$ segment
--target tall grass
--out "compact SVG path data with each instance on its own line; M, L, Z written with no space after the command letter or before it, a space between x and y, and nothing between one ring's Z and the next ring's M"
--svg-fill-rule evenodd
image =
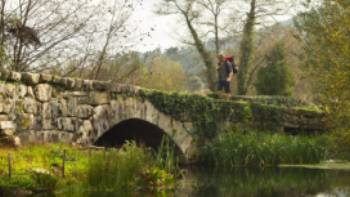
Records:
M167 172L176 176L178 174L179 170L179 159L175 152L175 144L173 143L171 143L171 139L168 137L164 136L162 139L161 144L156 155L155 161L156 161L158 166L162 169L166 170Z
M87 172L87 176L86 183L87 181L88 191L90 196L101 196L97 194L103 194L107 196L113 196L117 194L121 196L130 195L131 192L136 190L134 182L137 175L141 174L143 167L147 166L148 161L149 163L150 156L145 153L142 149L136 147L135 143L127 143L121 149L117 150L109 150L105 152L100 152L96 153L91 157L89 165Z
M317 163L326 158L329 152L329 148L332 141L325 136L290 136L279 134L275 134L252 132L245 133L233 131L221 135L203 148L201 156L201 161L206 164L210 165L230 167L244 167L248 166L253 167L276 166L283 163L292 164Z
M147 190L156 191L173 189L175 173L178 172L177 161L174 150L168 138L163 138L159 151L154 155L149 151L137 147L135 143L127 143L119 150L114 149L104 152L100 152L96 153L91 156L87 171L86 185L88 189L87 192L89 196L117 196L130 196L135 195L136 192Z

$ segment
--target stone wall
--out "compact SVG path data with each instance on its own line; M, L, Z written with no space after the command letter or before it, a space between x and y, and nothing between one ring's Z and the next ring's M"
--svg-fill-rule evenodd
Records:
M170 134L183 152L189 152L192 141L190 133L191 129L191 124L174 120L170 117L159 111L149 102L131 97L120 96L118 95L133 94L137 93L140 89L136 87L121 85L113 85L106 82L66 78L44 74L10 72L3 69L0 73L1 77L0 86L0 136L9 139L18 143L20 138L22 143L59 142L89 144L93 144L98 138L115 125L124 120L134 118L141 119L158 126L166 132L175 132Z

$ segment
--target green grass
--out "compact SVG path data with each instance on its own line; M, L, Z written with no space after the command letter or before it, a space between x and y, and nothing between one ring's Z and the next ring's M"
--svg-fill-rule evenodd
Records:
M166 162L167 165L161 165L161 162L156 161L157 156L150 152L137 147L134 143L127 143L121 149L97 150L85 150L59 144L53 144L37 145L22 147L18 149L0 148L0 191L21 189L33 191L58 192L62 190L70 190L79 194L84 193L85 196L94 196L100 193L107 195L105 196L126 195L141 190L155 190L172 189L174 182L173 168ZM7 157L9 153L12 157L12 178L8 178L8 172ZM66 152L65 173L65 177L62 177L62 160L64 151ZM45 173L37 173L43 170ZM47 171L49 175L46 175Z
M202 149L202 153L200 157L202 162L208 165L231 167L257 167L276 166L280 164L300 164L317 163L329 157L332 140L325 136L289 136L280 134L276 134L252 132L245 133L232 131L221 135L208 144Z
M136 190L137 185L135 185L136 177L137 176L142 173L144 167L147 168L148 163L151 157L144 152L143 150L138 148L132 144L126 144L122 149L118 150L110 150L104 153L99 153L95 154L90 161L89 166L87 170L87 177L86 181L90 195L96 193L96 197L100 193L104 193L108 196L115 194L124 195L122 196L130 195L131 192Z

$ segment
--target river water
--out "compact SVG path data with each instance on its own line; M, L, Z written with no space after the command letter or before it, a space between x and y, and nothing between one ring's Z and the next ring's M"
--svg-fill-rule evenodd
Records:
M350 171L325 170L288 168L264 169L237 169L228 171L220 170L212 170L195 168L185 170L184 178L178 181L176 190L171 192L151 193L140 193L132 196L152 197L150 196L169 197L245 197L314 197L345 197L350 196ZM94 195L66 193L55 195L58 197L75 196L73 197L94 196ZM110 196L102 193L95 197L102 196ZM112 196L125 196L116 194Z

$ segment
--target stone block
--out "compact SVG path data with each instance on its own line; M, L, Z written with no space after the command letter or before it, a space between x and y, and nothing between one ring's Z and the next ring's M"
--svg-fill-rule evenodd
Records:
M24 112L32 114L37 114L38 112L40 103L37 103L37 101L31 98L24 98L23 103Z
M31 130L35 129L39 129L41 128L40 123L40 119L39 119L35 116L33 114L29 114L23 113L21 114L19 114L16 119L17 129L18 131Z
M48 84L38 84L35 88L35 94L37 99L42 102L46 102L50 100L52 96L52 87Z
M8 115L0 114L0 121L9 121L9 119Z
M31 85L35 85L39 83L40 78L40 74L34 73L22 73L22 82L24 82L26 84Z
M111 86L109 82L99 81L93 81L93 89L99 91L104 91L109 90L110 86Z
M52 130L57 129L54 121L52 120L54 119L48 118L41 118L41 128L45 130Z
M8 101L1 101L0 104L0 113L9 114L11 110L13 105Z
M15 128L15 124L11 121L1 121L0 124L0 130L10 129L14 130Z
M12 72L9 73L8 80L18 82L20 81L22 76L21 73L12 71Z
M67 131L69 132L73 132L77 131L79 126L80 126L79 124L79 120L76 118L58 118L57 121L58 129L61 130Z
M73 97L69 97L67 100L67 112L68 116L74 117L75 115L76 117L77 107L78 105L77 98Z
M8 79L10 75L10 71L1 67L0 70L0 78L3 80L8 80Z
M14 130L12 129L2 129L4 130L0 130L0 136L13 136L14 134Z
M18 135L21 140L23 144L34 143L42 143L59 142L63 142L68 143L72 142L74 135L74 134L68 132L53 130L34 131L23 132Z
M17 89L16 92L17 92L17 96L20 98L24 98L27 94L28 89L27 86L23 85L18 85L16 89Z
M49 74L40 74L40 83L51 83L53 79L53 76Z
M81 79L75 79L75 90L81 90L83 87L83 80Z
M93 132L93 127L91 121L87 120L85 120L79 128L77 132L78 140L77 138L77 143L82 144L88 144L90 140L90 138Z
M27 93L27 95L26 96L31 98L35 98L35 95L32 87L30 86L28 86Z
M77 108L75 116L81 118L85 119L91 117L93 113L94 108L92 106L88 105L79 105Z
M4 91L3 94L5 97L13 98L17 97L17 93L16 89L17 89L15 84L8 83L4 85L3 88L4 88L3 91Z
M83 80L82 86L83 90L88 91L93 90L93 81L91 80Z
M63 78L59 76L53 76L52 82L57 85L63 85Z
M83 97L79 98L78 104L85 104L95 106L100 105L109 104L110 100L110 96L108 92L97 92L93 91L92 93L91 91L87 97Z
M71 78L63 78L63 83L65 88L70 89L74 89L75 85L75 80Z

